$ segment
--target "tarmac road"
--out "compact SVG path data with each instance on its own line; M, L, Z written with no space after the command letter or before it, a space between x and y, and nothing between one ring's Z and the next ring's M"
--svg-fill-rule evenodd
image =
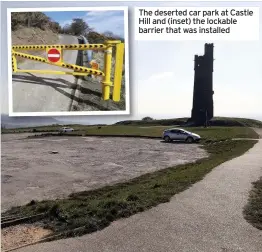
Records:
M253 148L243 155L220 165L211 172L201 181L195 184L187 190L174 196L169 203L162 204L148 211L133 216L129 218L113 222L110 226L101 231L88 235L77 238L73 238L35 245L17 250L19 252L43 252L47 251L52 252L70 252L74 251L83 252L99 251L108 252L136 252L138 251L151 252L257 252L262 251L262 231L255 228L245 221L242 214L243 208L247 202L248 194L252 186L251 182L256 181L262 174L262 138ZM260 129L260 134L262 137L262 132Z
M70 111L72 102L71 98L74 94L76 88L75 79L72 75L57 75L29 73L15 73L12 78L13 98L13 112L51 112ZM56 70L69 71L65 69L31 60L27 60L17 66L21 69ZM63 58L65 62L75 64L76 62L78 50L71 50L69 51L64 51ZM66 35L59 35L59 44L78 44L78 40L77 37Z

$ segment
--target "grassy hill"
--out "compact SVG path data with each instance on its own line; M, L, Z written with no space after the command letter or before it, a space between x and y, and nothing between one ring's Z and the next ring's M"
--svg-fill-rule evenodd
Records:
M185 117L184 118L166 119L159 119L153 120L155 119L149 120L151 119L143 120L129 120L117 122L116 125L124 125L153 126L179 126L184 127L186 123L189 118ZM227 117L215 117L211 120L210 125L213 126L223 126L234 127L238 126L262 128L262 122L258 120L252 119L241 118Z

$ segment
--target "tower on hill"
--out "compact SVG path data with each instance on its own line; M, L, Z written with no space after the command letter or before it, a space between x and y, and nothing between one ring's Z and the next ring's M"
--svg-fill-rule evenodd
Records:
M198 126L207 125L210 120L212 119L213 115L213 93L214 95L213 86L213 51L214 45L206 43L205 46L205 51L203 56L195 55L195 60L194 69L195 73L194 78L193 104L191 115L191 122Z

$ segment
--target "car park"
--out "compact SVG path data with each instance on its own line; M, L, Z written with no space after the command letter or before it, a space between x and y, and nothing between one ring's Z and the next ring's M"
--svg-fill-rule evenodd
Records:
M201 138L198 134L193 133L183 129L177 128L170 128L172 129L168 129L163 132L162 137L165 142L170 142L174 140L179 141L184 141L188 143L198 142L202 139Z

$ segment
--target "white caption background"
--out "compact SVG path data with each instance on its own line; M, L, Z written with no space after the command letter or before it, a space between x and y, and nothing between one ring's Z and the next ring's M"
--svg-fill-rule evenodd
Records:
M175 7L135 7L135 40L207 40L246 41L259 40L259 7Z

